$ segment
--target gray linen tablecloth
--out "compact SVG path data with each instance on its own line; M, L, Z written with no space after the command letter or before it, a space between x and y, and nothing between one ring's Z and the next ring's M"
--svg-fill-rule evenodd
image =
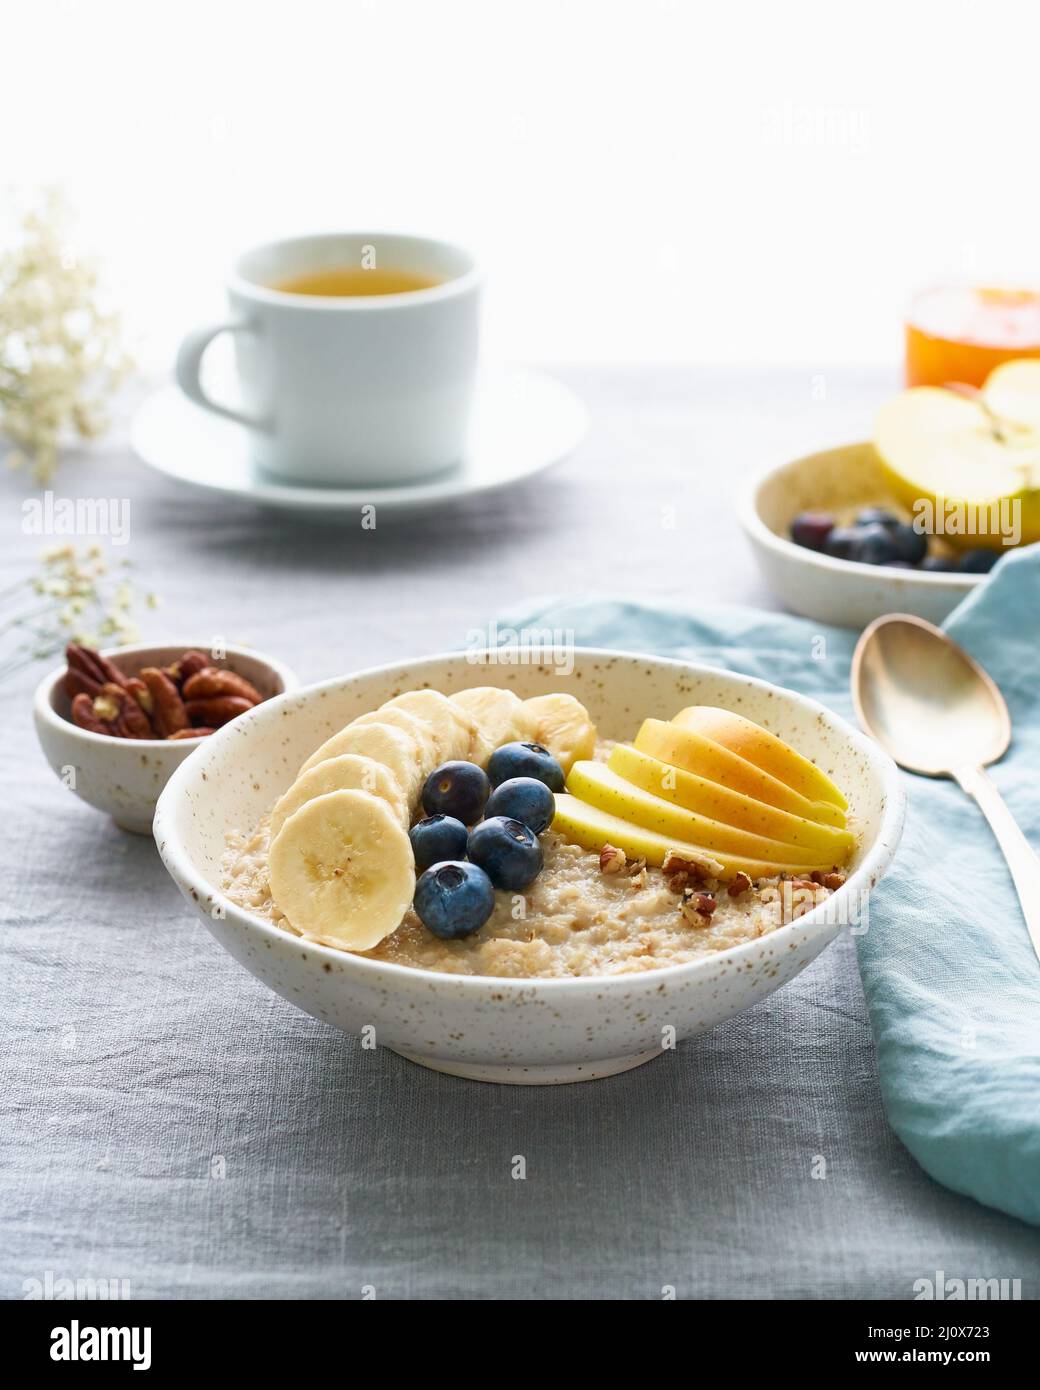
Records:
M389 1297L660 1298L668 1285L681 1297L909 1297L919 1277L1020 1277L1025 1298L1040 1291L1040 1239L1035 1231L939 1188L916 1167L884 1122L852 942L843 938L786 989L743 1016L645 1067L605 1081L554 1088L501 1088L443 1077L333 1031L269 993L226 956L186 909L149 840L127 836L69 794L46 767L30 726L31 671L1 686L3 814L0 1295L20 1299L33 1279L126 1279L133 1297ZM522 489L377 532L315 528L178 488L148 473L127 454L124 432L67 465L55 485L60 495L131 496L134 581L163 595L142 636L206 640L215 630L282 655L307 680L461 644L466 632L530 594L595 590L768 604L731 512L731 488L749 468L866 432L885 379L649 369L563 371L592 407L593 433L574 460ZM3 476L1 588L28 570L41 545L22 531L23 478ZM513 1179L513 1156L526 1157L526 1180ZM674 508L675 529L662 525L662 508Z

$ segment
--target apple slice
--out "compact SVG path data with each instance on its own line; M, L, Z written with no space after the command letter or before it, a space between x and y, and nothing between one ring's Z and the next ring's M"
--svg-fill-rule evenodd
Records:
M1000 514L1000 499L1017 500L1021 506L1021 544L1040 541L1040 361L1018 360L997 366L976 398L940 387L916 387L896 395L883 406L875 422L874 443L892 493L914 513L926 501L937 520L945 518L944 538L957 548L999 547L1007 542L1001 528L1008 519ZM951 506L968 509L967 515L977 523L966 535L952 528Z
M660 866L670 850L702 862L712 875L724 880L732 879L739 872L745 872L754 880L773 877L781 873L810 875L819 865L800 861L768 862L712 851L700 845L688 844L646 828L634 825L617 816L589 804L568 793L556 795L556 809L552 828L567 840L595 852L607 844L623 849L630 858L644 857L649 865Z
M738 827L754 834L813 849L823 848L840 857L849 838L849 832L783 811L691 773L670 766L630 745L618 744L612 750L606 764L627 781L644 790L714 820Z
M705 706L689 706L672 718L672 723L701 734L742 757L810 800L832 802L845 812L849 805L838 787L818 767L773 733L743 716L721 708Z
M567 778L567 789L582 801L618 816L625 821L686 843L699 844L714 854L725 853L765 862L799 861L821 867L831 867L847 858L853 846L853 837L846 831L840 846L826 849L792 845L751 833L738 827L707 818L635 786L603 763L594 761L583 761L575 764Z
M696 732L656 719L646 719L641 727L635 741L636 748L672 766L719 783L729 789L795 815L844 829L845 817L842 809L830 802L810 800L737 754Z

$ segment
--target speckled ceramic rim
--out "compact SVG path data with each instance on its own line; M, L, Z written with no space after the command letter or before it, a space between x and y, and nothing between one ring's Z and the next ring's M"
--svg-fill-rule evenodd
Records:
M171 747L170 741L163 739L130 740L84 729L62 716L54 707L54 697L66 674L67 667L63 666L44 677L37 686L34 696L34 708L38 716L47 723L86 741L125 749L129 744L137 751ZM165 665L184 652L193 649L205 652L210 644L210 639L204 642L164 643L146 643L101 649L101 655L119 665L121 658L133 657L147 653L166 653L155 658ZM240 646L226 645L224 649L227 658L242 656L265 666L282 683L283 689L274 699L298 692L299 682L292 670L276 659L261 652ZM175 741L180 745L196 748L212 735Z
M832 930L823 909L861 890L871 891L887 869L901 838L906 801L900 774L893 760L872 740L851 727L845 720L814 700L768 682L727 670L725 674L752 688L772 693L783 701L795 702L838 731L878 773L884 790L884 809L876 836L845 885L824 904L770 935L778 945L814 926L823 934ZM167 871L198 903L220 899L227 915L259 937L284 944L287 939L303 941L237 906L195 870L172 830L172 806L186 794L186 783L200 775L208 752L229 734L224 729L207 739L207 747L173 773L159 799L152 831ZM485 989L492 983L499 992L522 994L547 990L558 992L587 988L592 981L602 990L619 991L632 988L632 975L590 975L560 978L457 975L369 959L307 941L305 946L321 960L389 985L399 978L438 983L438 988ZM342 687L354 680L403 672L422 680L425 670L451 660L466 662L466 652L449 652L410 661L397 661L295 690L271 700L235 721L239 727L265 710L269 715L278 705ZM686 964L665 966L639 973L639 980L683 979L714 970L722 957L738 961L761 948L757 939ZM574 656L609 662L619 658L673 668L691 676L717 677L718 669L663 657L620 650L577 647Z
M838 445L787 461L779 465L772 465L756 474L738 495L737 506L738 519L751 540L770 550L784 554L811 570L818 571L820 584L825 584L830 574L856 575L875 583L881 578L896 579L902 584L955 592L961 597L985 580L986 575L977 575L896 569L840 559L810 550L773 531L763 519L759 506L761 493L766 484L786 469L844 449L856 449L867 447L865 442L851 444Z

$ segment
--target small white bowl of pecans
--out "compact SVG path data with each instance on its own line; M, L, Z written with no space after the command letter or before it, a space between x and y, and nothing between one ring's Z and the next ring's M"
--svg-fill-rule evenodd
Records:
M228 646L219 652L184 644L136 645L98 651L71 644L66 651L67 665L41 680L34 697L34 721L42 749L52 769L69 789L90 805L110 815L123 830L149 835L156 803L171 773L212 733L272 697L298 687L293 671L273 658L245 648Z

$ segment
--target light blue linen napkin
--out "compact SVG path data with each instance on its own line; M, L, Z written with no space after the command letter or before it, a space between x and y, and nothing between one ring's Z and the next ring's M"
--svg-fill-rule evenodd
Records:
M923 1168L948 1188L1040 1225L1040 971L1003 858L979 810L954 783L904 774L909 801L905 835L894 864L871 900L869 930L857 938L858 959L876 1044L882 1093L892 1127ZM645 604L605 597L540 601L500 616L503 627L571 630L577 643L679 656L740 671L812 696L854 722L848 679L856 633L785 615L735 608ZM1040 545L1010 554L948 621L945 627L994 677L1007 699L1013 723L1013 747L991 774L1029 839L1040 845Z

